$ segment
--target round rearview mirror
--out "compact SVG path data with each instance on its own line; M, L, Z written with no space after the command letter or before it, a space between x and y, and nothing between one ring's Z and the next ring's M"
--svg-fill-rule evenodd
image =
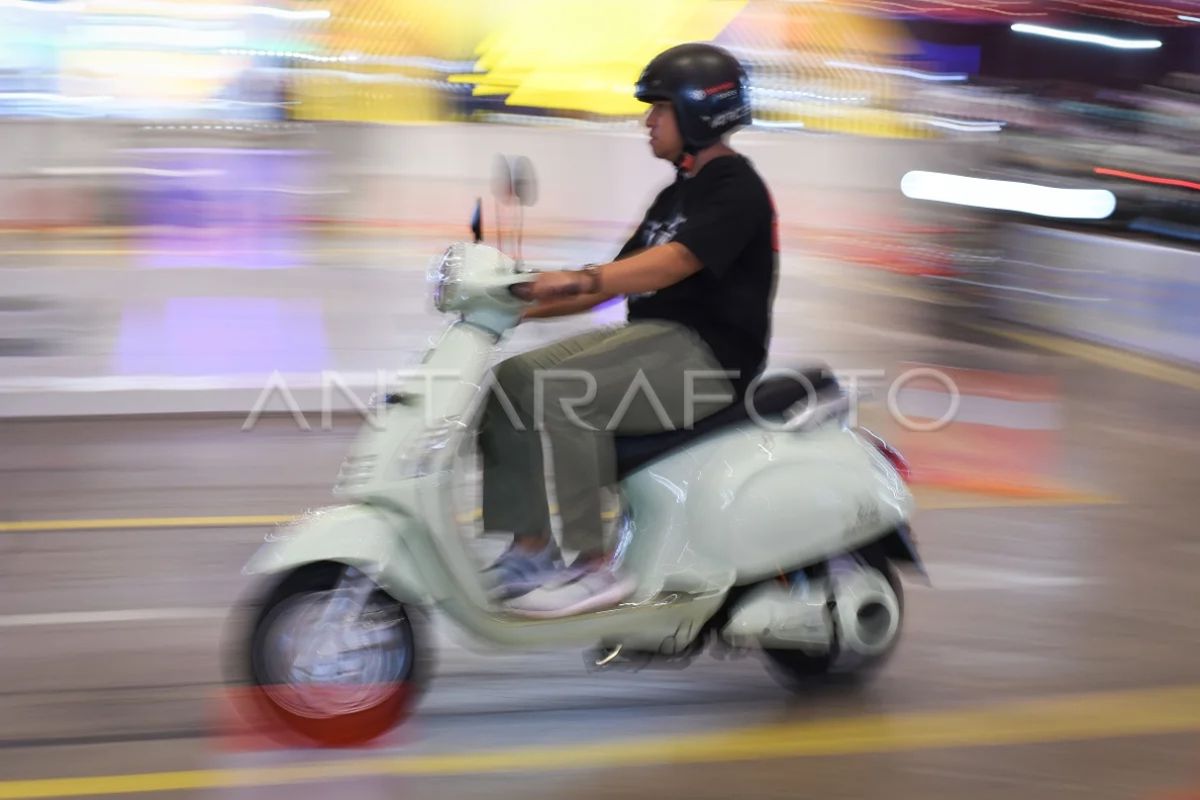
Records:
M538 195L538 188L535 170L530 159L524 156L518 156L512 162L512 177L511 182L514 193L519 203L523 206L531 206L537 203Z
M514 187L513 171L510 160L502 154L497 154L494 160L492 179L492 190L493 196L497 201L506 205L512 204L517 198Z

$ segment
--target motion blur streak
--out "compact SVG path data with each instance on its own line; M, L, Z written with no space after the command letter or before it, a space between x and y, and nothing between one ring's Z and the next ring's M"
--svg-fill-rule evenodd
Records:
M820 757L902 752L928 748L983 747L1200 731L1200 686L1059 697L950 712L917 713L736 729L714 733L554 747L524 748L424 756L387 756L329 761L292 766L95 776L65 779L0 782L0 800L22 800L303 784L372 776L431 776L499 772L517 772L737 762L800 757Z
M676 798L859 797L995 800L1161 800L1196 796L1200 730L1197 505L1200 369L1200 17L1192 0L437 0L0 0L0 798L117 795L206 789L222 798L496 800ZM452 318L434 309L428 265L470 230L477 202L484 245L520 246L528 270L569 268L611 260L674 169L651 158L644 113L631 90L649 56L690 39L730 50L747 69L754 122L730 142L766 178L777 213L778 274L768 369L829 365L855 397L845 421L873 432L904 459L916 509L910 525L930 578L901 572L905 632L893 658L869 680L820 682L790 696L756 647L708 648L684 669L646 670L638 652L582 653L607 637L515 654L459 638L438 612L413 631L435 651L433 677L411 714L363 751L320 753L271 739L232 702L243 688L250 609L271 588L243 572L264 544L302 543L296 522L345 500L332 486L365 469L350 453L363 423L396 418L399 378L420 363ZM464 588L509 542L483 526L477 454L467 436L446 490L444 553L460 554ZM626 319L617 297L584 315L521 325L501 340L495 359ZM374 682L365 653L394 632L384 621L355 639L308 637L313 651L336 643L345 657L318 666ZM536 205L514 206L497 179L497 155L528 157L536 173ZM786 443L776 434L748 438L754 457L780 462ZM627 535L629 505L612 493L604 523ZM761 495L760 509L813 488L795 479ZM716 507L733 493L669 484ZM791 602L801 581L770 578L777 601ZM797 512L789 542L811 535L814 517ZM747 531L730 527L731 557L748 550ZM394 452L380 452L376 467L395 473Z
M996 210L1014 211L1042 216L1069 219L1105 219L1116 209L1116 198L1111 192L1104 190L1061 189L1030 184L920 171L906 173L901 183L901 189L906 197Z
M1162 42L1158 40L1136 40L1124 39L1092 33L1072 31L1022 23L1011 26L1014 32L1041 36L1075 42L1096 44L1111 48L1136 50L1157 49L1162 46Z
M1147 175L1101 167L1096 167L1093 171L1097 174L1124 178L1132 180L1160 185L1181 187L1200 191L1200 183L1179 179Z

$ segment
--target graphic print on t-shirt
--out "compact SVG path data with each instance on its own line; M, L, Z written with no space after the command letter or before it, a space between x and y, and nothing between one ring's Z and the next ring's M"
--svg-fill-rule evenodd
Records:
M643 233L643 246L647 248L669 243L674 239L677 231L686 221L686 217L680 212L676 212L674 216L665 221L657 220L649 220L645 223ZM653 296L656 292L652 290L647 292L630 295L630 301Z
M643 235L645 248L652 247L668 243L674 239L676 232L686 221L686 217L678 211L673 217L665 221L654 220L648 221Z

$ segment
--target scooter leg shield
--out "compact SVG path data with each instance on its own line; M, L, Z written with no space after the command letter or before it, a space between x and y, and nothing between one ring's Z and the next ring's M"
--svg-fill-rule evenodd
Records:
M423 605L430 600L429 588L417 569L404 536L404 528L413 523L401 515L362 505L331 507L310 513L276 531L243 568L244 575L264 575L284 573L310 563L335 562L352 566L371 576L379 586L401 602Z

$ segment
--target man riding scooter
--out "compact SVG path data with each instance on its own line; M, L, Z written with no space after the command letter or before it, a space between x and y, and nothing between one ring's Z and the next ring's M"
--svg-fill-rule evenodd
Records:
M627 599L636 585L614 562L603 532L600 489L616 482L614 435L648 435L693 424L736 401L765 367L779 260L775 212L768 189L749 161L729 147L728 135L752 119L746 72L730 53L709 44L684 44L665 51L648 63L636 86L636 98L651 105L646 121L653 155L676 165L677 179L659 193L638 228L613 262L580 270L539 272L525 288L525 298L537 301L523 318L542 319L582 312L621 295L628 299L628 323L575 336L501 362L494 373L499 390L490 394L479 436L484 468L483 515L484 529L513 532L513 544L484 574L513 613L542 618L563 617L611 607ZM548 438L564 548L579 553L568 568L552 536L540 432ZM583 400L579 376L591 377Z
M433 306L453 319L354 441L338 473L335 505L314 510L274 533L243 569L259 584L242 654L257 706L289 732L325 744L370 741L404 720L426 679L425 613L434 611L478 641L515 651L584 646L589 669L686 665L701 653L760 653L787 682L837 672L868 674L895 651L905 614L899 568L921 566L908 530L914 505L903 458L879 439L849 424L849 398L826 365L811 365L763 379L778 258L770 195L750 165L721 138L748 119L745 75L728 53L702 44L669 50L646 67L637 95L653 106L647 121L653 152L679 167L678 179L659 195L616 261L584 271L529 273L513 257L479 240L453 242L429 268ZM577 312L620 294L629 300L628 324L568 340L500 364L498 388L489 379L489 364L505 336L520 320ZM513 547L486 572L496 592L486 592L459 511L464 444L483 439L485 525L517 534ZM551 541L539 428L547 430L565 547L580 554L567 569ZM617 546L610 551L601 534L600 487L619 479L622 510ZM514 196L528 206L533 181L514 181Z

